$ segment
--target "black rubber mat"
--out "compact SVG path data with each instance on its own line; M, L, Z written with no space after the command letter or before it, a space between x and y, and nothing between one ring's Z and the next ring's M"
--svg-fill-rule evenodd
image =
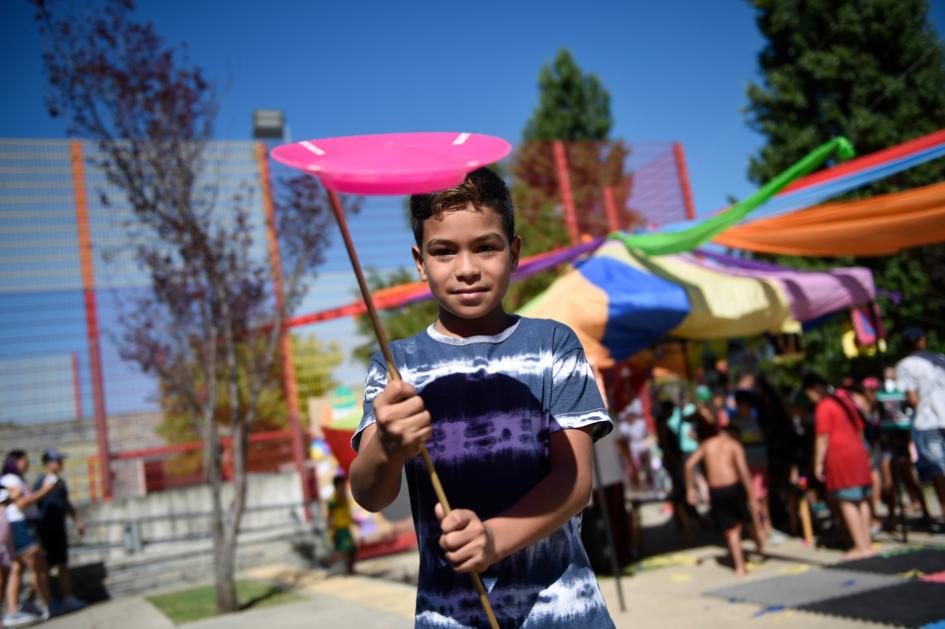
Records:
M907 581L901 584L835 598L799 605L797 609L820 614L905 627L919 627L945 620L945 584L917 581Z
M794 607L827 599L846 596L851 594L881 589L898 584L903 580L896 577L885 575L868 574L860 572L833 570L813 570L799 575L779 576L760 580L750 581L706 592L706 595L725 599L734 602L749 602L769 606Z
M878 555L870 558L839 563L828 567L831 569L889 575L897 575L909 578L921 577L925 574L930 574L945 571L945 548L939 547L927 547L886 555Z

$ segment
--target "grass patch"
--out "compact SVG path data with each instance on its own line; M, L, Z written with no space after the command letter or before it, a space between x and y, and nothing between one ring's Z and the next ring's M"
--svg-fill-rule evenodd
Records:
M217 615L214 586L210 585L154 596L147 599L176 625L199 620ZM276 585L248 579L236 581L237 598L240 603L240 610L273 606L295 601L302 600L301 596Z

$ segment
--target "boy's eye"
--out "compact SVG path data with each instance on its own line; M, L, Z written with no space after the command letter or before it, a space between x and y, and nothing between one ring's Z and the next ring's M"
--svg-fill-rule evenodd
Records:
M431 256L435 257L440 258L448 256L453 255L453 251L448 249L434 249L429 252Z

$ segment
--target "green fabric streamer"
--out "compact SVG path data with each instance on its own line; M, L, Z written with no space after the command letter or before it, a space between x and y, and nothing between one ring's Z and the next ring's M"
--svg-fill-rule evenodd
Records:
M622 241L625 245L648 255L667 255L690 251L703 244L730 227L739 223L750 213L794 181L814 171L834 154L841 160L851 159L855 154L853 147L847 139L841 136L833 139L814 150L756 191L753 195L735 204L723 212L687 229L678 232L637 234L628 234L616 231L608 237Z

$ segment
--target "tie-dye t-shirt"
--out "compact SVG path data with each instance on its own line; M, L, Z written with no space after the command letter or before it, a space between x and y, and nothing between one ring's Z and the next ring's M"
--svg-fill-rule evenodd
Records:
M578 339L567 326L548 320L519 318L501 334L458 339L445 336L431 326L425 332L392 344L393 357L404 379L416 388L432 418L433 434L427 445L452 507L472 509L483 521L502 513L516 503L549 472L549 435L558 430L591 426L597 439L613 427ZM502 628L613 627L580 537L580 513L551 535L496 563L481 575ZM406 462L406 474L414 522L419 539L421 560L416 608L416 628L489 627L469 575L454 572L438 543L441 531L433 510L437 500L420 456ZM365 389L364 416L352 443L357 451L362 430L375 421L371 402L387 383L385 363L379 353L372 360Z

